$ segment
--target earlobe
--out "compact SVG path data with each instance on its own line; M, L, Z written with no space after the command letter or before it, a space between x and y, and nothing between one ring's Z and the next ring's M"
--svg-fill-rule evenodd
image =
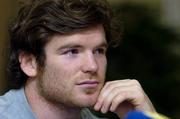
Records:
M20 66L22 70L27 76L31 77L35 77L37 74L37 67L36 58L31 54L29 54L22 52L19 54L19 58Z

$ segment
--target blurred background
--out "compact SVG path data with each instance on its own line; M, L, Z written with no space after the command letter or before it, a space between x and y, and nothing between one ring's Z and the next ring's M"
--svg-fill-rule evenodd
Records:
M180 12L180 0L108 0L113 8L116 26L115 25L116 29L122 29L115 32L123 33L121 37L121 41L119 46L114 48L110 48L108 52L108 61L107 80L126 79L126 78L137 79L142 85L142 86L152 101L158 112L162 113L174 119L180 119L180 96L178 92L180 91ZM8 82L7 77L6 70L8 51L8 26L13 20L17 13L18 7L19 7L18 0L1 0L0 3L0 68L0 94L2 94L8 90ZM109 118L115 119L116 115L108 114Z

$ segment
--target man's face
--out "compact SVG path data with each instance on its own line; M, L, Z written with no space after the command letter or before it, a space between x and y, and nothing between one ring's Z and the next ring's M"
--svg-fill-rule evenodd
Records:
M106 66L107 63L106 58L106 53L107 45L104 30L102 26L98 26L76 33L65 35L56 35L49 41L45 47L45 51L46 57L44 70L38 81L39 88L41 96L55 103L64 104L62 105L73 107L89 107L94 105L96 101L100 91L104 83L105 78Z

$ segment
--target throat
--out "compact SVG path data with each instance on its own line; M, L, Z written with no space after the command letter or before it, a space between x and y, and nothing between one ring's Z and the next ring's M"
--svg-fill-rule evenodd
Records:
M57 115L58 113L58 119L60 118L65 119L81 119L81 111L82 109L70 107L65 106L61 104L60 104L56 105L56 107L57 109L55 111ZM52 117L51 119L53 119Z

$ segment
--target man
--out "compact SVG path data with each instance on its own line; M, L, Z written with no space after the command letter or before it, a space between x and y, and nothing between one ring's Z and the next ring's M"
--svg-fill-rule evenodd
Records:
M9 68L10 78L14 83L14 89L8 92L0 98L0 118L3 119L98 119L87 109L90 108L105 113L109 111L116 113L121 119L125 116L127 112L133 109L143 111L155 112L155 109L141 87L137 80L132 80L128 79L124 80L119 80L105 83L106 62L106 53L108 45L112 42L110 35L110 24L111 18L109 6L105 1L99 0L91 1L93 0L36 0L26 4L20 9L17 19L10 31L11 44L11 48Z

